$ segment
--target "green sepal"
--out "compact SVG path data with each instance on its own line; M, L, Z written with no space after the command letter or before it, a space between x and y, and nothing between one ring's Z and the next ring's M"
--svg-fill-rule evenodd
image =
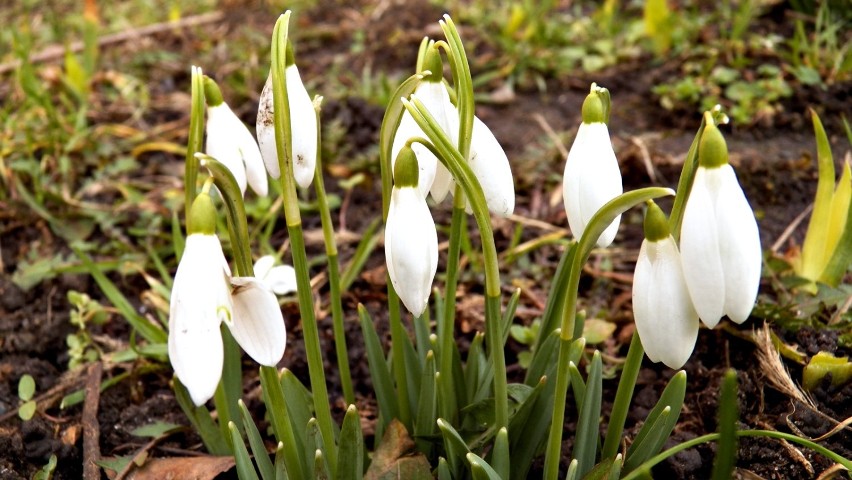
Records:
M202 193L197 196L193 202L188 223L188 231L190 235L195 233L207 235L213 235L216 230L216 210L211 197L208 193Z
M206 104L210 107L215 107L224 103L223 96L220 89L215 81L207 75L203 75L203 81Z
M433 44L426 50L423 61L421 72L426 71L431 72L427 75L424 75L424 80L431 83L438 83L443 81L443 64L438 47Z
M644 222L644 233L647 240L653 242L657 242L669 237L670 233L668 222L665 214L659 206L652 200L646 201L647 207Z
M607 89L599 87L594 82L590 88L590 92L586 97L582 106L582 122L586 124L599 123L608 123L610 110L610 95Z
M288 39L286 44L285 59L285 67L289 67L295 64L295 59L294 48L292 42Z
M699 166L710 169L720 167L728 163L728 151L726 142L721 132L712 119L706 117L712 115L709 111L705 115L705 127L699 144L698 153Z
M398 154L394 167L393 177L394 181L394 186L398 188L409 187L417 187L419 180L419 165L415 154L413 150L409 145L404 145Z

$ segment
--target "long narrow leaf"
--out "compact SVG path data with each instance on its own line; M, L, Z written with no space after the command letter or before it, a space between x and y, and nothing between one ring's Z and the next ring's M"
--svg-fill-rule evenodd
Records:
M681 410L686 390L686 375L685 371L680 371L672 377L654 408L649 413L642 427L633 442L628 449L623 470L628 473L651 457L659 452L675 425ZM660 416L668 408L665 421L658 421ZM661 429L661 434L656 434L656 429ZM650 438L653 432L654 439Z
M360 417L357 409L354 405L350 405L344 417L343 424L340 435L340 446L338 452L338 469L336 477L337 480L359 480L363 477L364 467L364 445L360 422Z
M265 480L273 480L275 476L274 467L259 431L243 401L239 399L238 404L251 450L261 477Z
M466 456L470 451L466 443L455 429L448 423L439 418L436 422L442 434L444 441L444 447L446 451L450 469L456 479L461 473L461 467L466 460Z
M426 360L426 365L421 376L420 395L417 407L414 428L414 432L418 446L418 450L428 455L431 449L431 439L428 438L433 434L437 418L436 397L435 368L435 361L434 354L431 350L427 353Z
M473 453L467 453L466 458L470 465L472 475L474 480L501 480L501 476L483 459Z
M580 411L574 449L571 456L578 460L578 474L584 475L591 470L594 465L600 438L599 431L602 394L602 365L600 351L595 351L592 358L583 404Z
M730 369L725 372L722 382L719 406L719 439L712 475L712 480L726 480L732 478L737 452L737 435L738 405L737 394L738 388L736 370Z
M288 406L285 400L277 370L273 367L263 366L260 369L260 378L264 402L267 407L267 412L270 418L272 427L277 439L287 445L283 453L284 462L289 477L297 480L305 478L304 472L308 470L307 465L303 464L303 458L299 453L303 447L303 443L299 443L293 429L289 416Z
M492 451L490 464L502 480L509 480L511 471L509 439L507 429L504 427L499 430L495 439L494 446Z
M201 437L206 449L210 454L217 455L231 455L231 450L221 431L216 424L207 408L203 406L196 407L193 402L186 387L182 385L176 376L173 380L176 400L195 430Z
M259 480L251 459L249 456L243 440L236 426L233 422L229 422L228 426L234 448L233 453L239 480Z
M359 304L358 309L362 333L363 334L369 369L382 419L382 429L386 428L391 419L398 418L398 408L396 392L393 386L392 378L387 366L381 344L370 317L364 306Z

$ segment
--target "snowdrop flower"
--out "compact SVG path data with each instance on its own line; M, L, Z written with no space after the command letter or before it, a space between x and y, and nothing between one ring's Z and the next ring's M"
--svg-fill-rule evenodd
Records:
M622 181L619 168L610 139L606 122L609 116L609 94L607 90L592 83L591 91L584 101L582 108L582 122L568 155L563 178L563 198L570 228L576 238L580 238L592 216L605 204L623 193ZM598 247L606 247L612 242L617 232L620 221L620 214L607 228L596 242Z
M296 183L303 188L310 186L314 176L317 154L317 142L318 128L316 114L312 101L302 81L294 59L292 45L288 42L286 56L285 80L287 89L291 127L293 168ZM280 174L275 136L272 77L270 72L260 97L256 127L260 149L267 170L273 178L278 179Z
M429 47L424 60L424 69L430 72L414 90L412 97L420 100L455 145L458 141L458 115L450 100L449 94L443 82L443 66L437 47ZM449 172L425 146L415 143L410 146L416 155L419 166L419 175L418 186L424 196L431 191L432 197L437 202L441 202L450 190L452 178ZM409 138L426 136L409 113L405 111L394 137L391 153L393 169L400 152Z
M268 191L267 177L258 145L254 138L248 129L224 101L220 89L213 80L205 76L204 85L208 119L206 127L206 153L225 165L231 171L244 196L247 182L254 192L261 196L266 196Z
M646 354L654 362L662 362L671 368L678 369L684 365L694 349L697 338L699 319L688 293L681 265L681 257L674 239L670 234L665 214L654 202L649 201L644 226L646 237L641 246L634 274L632 298L635 323Z
M387 267L393 286L406 308L415 316L420 316L426 308L437 268L438 252L437 232L425 199L418 187L418 177L419 171L417 158L411 148L403 148L398 156L394 169L394 183L385 230L385 251Z
M683 270L690 295L701 320L712 329L724 314L739 324L747 319L753 307L757 294L762 264L760 239L755 218L728 160L727 146L723 137L711 118L707 118L698 153L699 164L685 208L681 233L681 247Z
M170 305L168 348L170 361L178 378L186 386L194 403L200 406L212 397L221 378L224 359L220 323L224 321L242 348L258 363L275 366L284 354L286 333L281 310L273 293L267 285L252 277L230 278L230 270L215 232L216 220L215 209L208 193L209 186L194 200L189 221L189 232L183 254L174 279Z
M257 260L253 267L255 277L267 284L276 295L284 295L297 291L297 285L295 269L291 266L287 265L283 265L273 266L275 262L275 258L270 255L265 255Z

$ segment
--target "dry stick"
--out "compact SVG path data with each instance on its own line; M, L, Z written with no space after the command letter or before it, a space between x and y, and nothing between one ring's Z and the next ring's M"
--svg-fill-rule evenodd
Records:
M203 14L191 16L178 20L159 23L120 32L103 36L98 39L98 46L102 47L164 32L176 29L184 28L218 22L224 18L223 12L215 11ZM37 63L59 59L64 57L66 51L78 52L83 50L84 46L83 41L76 41L67 46L63 45L51 45L28 58L29 63ZM20 66L20 60L14 60L0 65L0 75L15 70Z
M103 370L102 362L95 362L89 369L86 385L86 397L82 413L83 435L83 454L84 458L83 465L83 480L97 480L101 479L100 468L96 462L100 460L99 439L99 425L97 417L100 393L100 388Z

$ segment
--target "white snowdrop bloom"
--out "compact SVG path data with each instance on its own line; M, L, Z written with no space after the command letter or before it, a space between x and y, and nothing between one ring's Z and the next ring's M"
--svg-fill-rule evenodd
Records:
M275 258L270 255L266 255L259 258L255 263L253 267L255 277L267 284L276 295L284 295L297 291L297 285L295 269L289 265L282 265L274 266Z
M215 209L207 192L198 195L192 206L185 248L176 273L171 294L168 344L169 358L177 376L186 387L195 405L202 405L213 396L222 374L224 358L220 323L225 322L242 348L256 361L273 367L283 356L286 335L283 318L275 296L266 284L251 277L230 278L230 270L215 232ZM231 285L236 286L232 294Z
M295 64L291 45L288 43L287 49L285 75L290 115L292 142L293 170L296 183L303 188L309 187L313 179L316 164L318 127L316 113L311 99L301 79L298 68ZM267 170L274 179L281 177L275 137L274 120L273 89L270 73L260 96L256 128L261 152Z
M609 96L605 89L600 88L593 84L591 93L586 97L582 109L582 121L567 158L563 180L563 198L570 228L576 239L580 238L593 215L605 204L623 193L622 178L610 139L606 123L609 107ZM617 232L620 221L620 214L605 230L595 243L600 247L605 247L611 244Z
M678 369L684 365L692 353L698 334L699 319L688 293L681 265L681 257L674 239L669 233L666 217L656 204L650 201L645 220L645 239L641 246L634 274L632 298L635 323L646 354L654 362L662 362L671 368Z
M186 240L185 248L174 279L170 303L168 347L170 361L178 378L186 386L195 405L202 405L213 396L222 373L223 361L223 347L219 326L222 321L231 319L233 312L229 282L230 272L218 238L215 234L215 210L208 194L200 194L193 204L190 219L190 233Z
M422 315L427 306L437 268L438 254L437 234L434 222L423 195L418 188L418 169L416 156L410 148L403 148L394 168L394 185L385 228L385 251L387 267L393 286L406 308L415 316Z
M421 101L438 124L454 145L458 144L458 115L450 100L449 93L443 82L443 68L441 58L436 47L430 47L424 61L424 69L430 72L415 89L411 96ZM427 148L419 144L414 144L410 146L416 155L420 170L418 185L424 196L430 191L436 202L442 202L451 188L452 177L449 172ZM391 151L392 165L394 165L399 153L410 137L427 137L407 111L405 111L394 137Z
M204 77L205 96L207 104L206 145L205 149L207 154L225 165L231 171L244 196L247 183L256 194L266 197L268 190L267 178L258 144L246 126L223 100L220 90L213 80L208 77Z
M726 143L719 129L708 119L699 147L699 164L684 211L680 244L684 274L692 301L702 321L712 329L725 314L734 322L741 323L747 319L753 307L758 291L762 263L760 239L755 217L729 163Z
M474 115L469 164L482 188L489 211L505 218L513 213L515 200L514 183L508 158L494 135L484 122ZM466 201L466 213L471 213L470 203Z

